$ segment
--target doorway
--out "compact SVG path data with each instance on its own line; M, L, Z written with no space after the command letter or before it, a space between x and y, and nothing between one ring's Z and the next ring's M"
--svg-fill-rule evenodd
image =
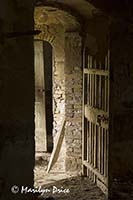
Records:
M53 111L52 94L52 47L48 42L41 40L34 40L34 57L35 83L35 171L40 170L41 166L42 170L46 170L47 166L53 146L53 139L52 135L53 129L53 114L52 109ZM38 173L35 173L35 177L36 175Z
M43 41L43 48L44 66L44 76L45 94L45 98L46 116L46 121L47 139L47 150L50 154L52 152L53 146L53 138L52 134L53 130L53 72L52 74L53 66L52 68L53 62L52 63L53 59L52 54L53 52L52 47L50 43L46 41Z

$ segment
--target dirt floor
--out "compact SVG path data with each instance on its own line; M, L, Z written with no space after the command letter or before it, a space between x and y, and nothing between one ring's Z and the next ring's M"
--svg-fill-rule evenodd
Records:
M101 190L86 177L77 177L73 174L58 173L54 171L52 171L49 173L46 172L46 163L43 161L44 164L42 166L42 160L38 160L35 169L35 188L40 188L39 194L38 198L34 198L37 199L56 200L105 200L105 197Z
M35 178L34 183L35 181L35 188L40 188L39 192L36 196L35 200L39 199L50 200L105 200L106 198L105 196L99 188L88 179L88 177L77 177L73 174L60 173L53 170L48 173L46 171L49 158L50 154L46 154L44 160L44 156L40 157L36 159L36 166L34 172ZM129 181L127 181L131 179L129 177L126 182L120 181L122 180L115 179L113 185L113 192L114 194L112 199L115 200L133 200L133 182Z
M57 181L54 183L42 186L43 189L45 189L45 191L43 195L42 196L41 194L39 199L53 200L51 199L60 200L105 200L105 196L104 195L99 188L88 180L88 178L84 177L73 177L63 180Z

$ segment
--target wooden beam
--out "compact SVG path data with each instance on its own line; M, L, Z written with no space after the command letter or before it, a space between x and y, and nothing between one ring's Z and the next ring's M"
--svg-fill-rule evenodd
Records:
M63 140L64 136L64 132L65 122L66 124L65 117L62 122L61 128L57 136L55 145L54 146L50 159L47 170L47 172L48 174L50 170L56 162L58 158L61 147Z
M101 189L104 194L108 194L108 190L107 186L98 179L97 179L96 183L97 181L97 186Z
M100 174L100 172L95 168L93 167L95 166L91 166L87 161L83 161L83 165L85 165L90 171L94 173L97 177L98 178L106 185L107 185L107 179L108 181L107 177L104 176Z
M110 73L106 70L98 69L89 69L85 68L84 70L84 74L92 74L99 75L108 76L109 74Z

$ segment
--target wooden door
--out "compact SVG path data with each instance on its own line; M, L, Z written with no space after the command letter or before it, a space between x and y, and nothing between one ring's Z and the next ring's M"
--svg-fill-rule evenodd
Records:
M35 65L35 71L34 69L35 75L35 151L38 152L42 152L47 151L47 141L46 124L45 105L45 97L44 78L44 65L43 46L43 41L37 41L37 39L34 43L34 47Z
M83 98L83 135L82 139L83 143L83 171L84 175L86 175L100 187L104 193L108 195L108 162L109 140L109 50L105 57L101 60L96 60L94 56L89 55L87 48L84 51L84 58L83 81L83 85L84 89Z

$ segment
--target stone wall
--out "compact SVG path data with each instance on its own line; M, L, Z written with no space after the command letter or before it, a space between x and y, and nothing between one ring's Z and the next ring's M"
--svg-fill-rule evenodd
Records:
M40 39L48 42L52 45L53 49L52 55L53 59L52 58L53 72L53 118L53 136L55 137L56 134L59 130L61 125L62 119L62 118L64 115L65 110L64 107L64 98L65 100L64 91L64 29L62 25L60 24L50 24L48 29L42 16L42 20L41 17L40 17L45 10L45 7L37 7L35 10L35 16L34 14L35 22L35 28L41 30L41 34L40 34L34 38L36 39Z
M63 119L65 116L65 89L64 70L64 59L65 61L64 54L64 29L62 33L61 27L59 26L57 30L59 31L60 30L59 34L55 35L57 36L55 40L54 47L53 74L53 116L54 114L53 134L54 146L56 142L56 139L60 133L60 130L62 125ZM55 165L53 170L55 170L58 172L64 172L65 170L65 162L64 157L66 150L65 146L65 142L64 140L59 154L59 157L56 164Z
M56 37L54 41L54 46L53 63L53 102L53 107L54 121L53 136L54 136L59 132L63 118L65 115L65 108L64 104L65 98L65 94L64 69L64 59L65 61L64 54L64 31L62 28L62 26L57 26L58 34L56 34Z
M66 171L74 172L76 173L80 173L81 171L81 139L82 129L81 131L82 123L82 54L81 50L82 46L82 42L81 37L78 32L66 32L65 35L65 97L66 95L65 103L66 125L65 133L66 149L66 156L65 160L66 166Z
M69 14L64 13L64 20L68 17L68 21L63 21L64 25L60 23L61 24L52 24L52 26L49 25L49 30L44 29L45 25L42 29L42 33L39 36L40 39L47 40L47 42L50 37L50 32L53 37L52 43L53 49L53 134L54 144L55 146L56 138L59 133L62 123L64 116L66 119L65 137L63 142L57 162L53 170L60 171L58 172L65 171L72 171L80 173L81 167L81 131L82 113L81 115L82 109L82 67L81 63L82 59L81 54L81 38L78 32L73 31L64 33L66 28L72 30L77 26L77 24ZM60 16L63 11L59 11L58 15ZM36 22L42 24L37 20L36 18ZM40 8L42 13L42 8ZM38 13L39 11L34 12Z
M65 115L65 90L64 69L64 59L65 61L64 55L65 57L64 50L64 27L60 24L53 24L49 26L49 31L44 23L43 19L39 21L41 13L46 9L42 7L40 7L35 9L35 26L36 28L40 28L42 32L37 36L34 38L44 40L48 42L52 45L53 49L52 54L52 79L53 83L52 87L53 89L52 93L53 101L53 146L55 145L56 137L59 133L62 123L62 121ZM63 141L63 144L60 152L59 159L58 159L56 164L53 169L54 170L61 172L61 171L65 171L65 162L64 158L65 152L65 141Z

